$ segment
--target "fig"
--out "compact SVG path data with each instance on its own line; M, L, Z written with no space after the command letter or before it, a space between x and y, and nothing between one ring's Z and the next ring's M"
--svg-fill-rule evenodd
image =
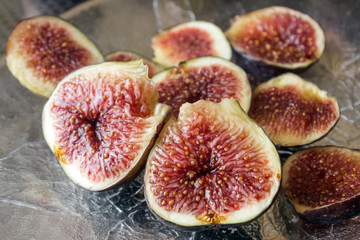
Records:
M237 100L233 99L224 99L219 103L201 100L194 103L186 103L181 107L178 119L172 116L163 128L156 142L149 155L145 172L145 195L150 209L166 223L185 228L224 224L237 224L249 221L260 215L271 205L277 194L280 187L281 167L279 156L273 144L261 128L253 121L247 115L241 108Z
M251 88L246 73L237 65L227 60L217 57L207 56L197 58L180 63L177 67L169 68L154 76L152 79L156 84L156 88L159 92L159 101L172 107L172 113L177 116L181 105L186 102L192 103L202 99L206 100L210 100L214 102L219 102L224 98L232 98L237 99L245 112L247 112L250 106L251 96Z
M162 124L170 107L158 102L158 94L152 81L148 78L147 67L142 64L142 60L123 63L119 62L107 62L84 67L73 72L64 78L58 85L43 108L42 120L44 137L50 148L56 156L64 171L73 182L86 189L97 191L104 190L128 180L141 168L154 142L154 138Z
M42 96L49 97L59 81L71 72L81 67L92 64L98 63L103 61L103 56L94 44L83 32L73 25L65 20L52 16L38 16L26 19L17 24L7 41L6 50L6 60L8 68L21 84L33 92Z
M341 147L327 146L325 147L314 147L296 152L287 159L283 167L283 172L282 187L285 193L297 214L303 219L309 222L316 223L327 224L334 223L348 219L360 214L360 151Z
M321 57L325 46L325 36L323 30L317 22L309 16L298 11L289 8L277 6L272 6L242 15L235 16L231 21L231 26L225 33L230 43L236 51L247 58L262 62L268 65L286 69L294 69L305 68Z
M180 24L157 34L152 39L151 46L154 52L154 61L166 67L175 66L181 62L195 58L205 56L218 56L230 60L232 56L232 49L224 34L220 28L212 23L204 21L192 21Z
M117 52L109 53L109 54L105 56L105 60L108 61L117 61L124 62L133 61L139 59L143 59L143 63L148 66L148 73L150 78L162 70L163 70L163 67L140 55L136 53L127 51L115 51Z
M326 135L333 127L339 118L340 114L338 103L335 97L329 97L326 91L320 89L313 83L305 80L293 73L285 73L259 85L254 89L249 112L249 116L262 126L268 135L275 144L283 146L295 146L304 145L313 142Z

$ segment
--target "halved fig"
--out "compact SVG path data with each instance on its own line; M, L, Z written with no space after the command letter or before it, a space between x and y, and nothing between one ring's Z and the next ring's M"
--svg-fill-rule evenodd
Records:
M339 147L329 147L315 147L297 152L288 158L283 167L283 172L282 187L295 210L302 219L314 223L321 223L325 224L339 222L360 214L360 151Z
M163 70L163 67L140 55L136 53L127 51L115 51L117 52L109 53L109 54L105 56L105 60L108 61L116 61L125 62L132 61L140 59L143 59L143 63L148 66L149 71L148 69L149 76L150 78L162 70Z
M273 6L255 11L249 13L241 16L237 16L231 20L231 26L225 33L230 43L236 51L246 56L263 62L269 65L287 69L292 69L305 68L320 58L323 52L325 44L325 36L323 30L316 21L309 16L300 12L289 8L277 6Z
M247 112L250 106L251 96L251 88L246 73L237 65L225 59L217 57L202 57L190 60L181 63L176 67L169 68L154 76L152 79L156 84L156 88L159 92L159 101L172 107L172 113L177 116L181 105L186 102L192 103L202 99L215 102L219 102L224 98L232 98L237 99L245 112Z
M280 187L281 167L279 156L273 144L260 127L248 117L235 99L224 99L219 103L201 100L192 104L186 103L181 107L178 120L173 117L168 121L162 130L148 158L145 174L145 195L150 208L167 223L188 227L193 226L223 224L234 224L247 222L259 216L271 205Z
M232 56L232 50L230 45L221 29L212 23L204 21L193 21L178 25L172 28L156 34L152 39L151 47L154 49L154 58L153 60L167 67L174 66L180 63L180 62L203 56L218 56L230 60Z
M43 132L48 145L55 154L60 164L65 172L73 182L89 190L98 191L106 189L130 179L143 164L153 143L154 137L171 107L158 103L158 94L153 83L149 80L146 66L142 64L142 60L124 63L118 62L110 62L84 67L70 74L61 81L50 97L43 110Z
M39 16L26 19L18 23L8 39L6 49L6 60L8 68L12 73L21 83L24 86L33 92L42 96L49 97L59 81L71 72L81 67L92 64L98 63L103 61L103 57L99 50L89 38L71 23L57 17L51 16Z
M251 104L249 111L249 116L257 122L265 131L275 144L283 146L294 146L307 144L319 139L328 133L336 123L340 115L339 107L335 97L329 97L326 91L320 89L313 83L309 82L294 74L290 73L286 73L272 79L256 87L253 93Z

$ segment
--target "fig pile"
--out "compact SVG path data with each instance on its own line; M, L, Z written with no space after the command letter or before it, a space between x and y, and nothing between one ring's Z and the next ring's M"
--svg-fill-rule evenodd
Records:
M338 101L313 84L292 73L282 74L258 85L252 92L246 72L236 63L231 62L232 48L241 55L271 67L292 70L308 67L322 56L325 40L323 31L317 22L307 15L285 7L270 7L232 18L230 27L225 33L213 23L202 21L184 23L154 35L151 44L154 54L154 62L136 53L125 51L119 51L103 56L87 36L67 21L52 16L40 16L24 20L17 25L7 43L6 61L10 71L26 87L35 93L50 97L44 107L42 116L44 137L65 172L73 182L84 188L94 191L105 190L130 180L147 161L145 172L145 195L149 208L165 222L187 227L220 224L236 224L248 222L261 215L274 201L281 185L295 210L301 218L314 223L329 223L344 220L359 214L360 155L358 151L337 147L317 147L299 151L290 156L282 168L275 144L281 147L300 146L314 142L324 136L334 127L340 116Z

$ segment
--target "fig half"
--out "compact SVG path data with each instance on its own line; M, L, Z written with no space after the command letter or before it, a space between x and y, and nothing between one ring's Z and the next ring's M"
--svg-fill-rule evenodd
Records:
M91 40L75 26L65 20L52 16L37 16L22 21L16 25L7 42L6 51L6 60L8 68L21 84L33 92L42 96L49 97L59 81L71 72L81 67L92 64L103 62L103 56Z
M117 52L110 53L105 56L105 60L108 61L116 61L125 62L132 61L140 59L143 59L143 63L147 66L148 66L148 70L149 76L150 78L162 70L163 70L163 67L140 55L136 53L127 51L115 51Z
M298 215L303 219L310 222L326 224L333 223L345 220L360 214L360 151L339 147L334 147L315 147L297 152L288 158L283 167L283 172L282 187Z
M296 146L310 143L322 137L328 133L336 123L339 118L340 114L338 103L335 97L329 97L326 91L319 89L315 84L305 80L295 74L290 73L286 73L272 79L256 87L253 93L251 104L249 111L249 116L257 122L265 131L275 144L283 146Z
M278 153L270 140L259 126L248 117L235 99L224 99L219 103L201 100L195 103L186 103L181 107L178 120L173 117L168 121L162 130L148 158L145 175L145 194L149 207L159 216L168 222L187 227L204 225L245 223L261 215L272 203L279 189L281 173L281 166Z
M195 58L205 56L218 56L230 60L232 56L232 50L230 45L221 29L212 23L204 21L193 21L178 25L155 35L152 39L151 47L154 49L154 61L168 67L175 66L181 62Z
M156 83L156 87L159 92L159 101L172 107L172 112L176 117L180 108L184 102L192 103L202 99L215 102L219 102L224 98L232 98L237 99L245 112L247 112L250 106L251 96L251 88L246 74L242 68L231 62L222 58L209 56L211 57L202 57L186 61L181 63L176 67L169 68L154 76L152 80Z
M295 69L307 67L321 57L325 46L325 36L323 30L317 22L309 16L298 11L289 8L277 6L273 6L255 11L249 13L241 16L237 16L231 20L231 26L225 33L230 43L236 51L247 57L261 61L269 65L286 69Z
M154 139L170 108L163 104L158 103L158 94L152 81L148 78L147 67L142 64L142 60L123 63L119 62L107 62L82 68L65 77L58 85L44 106L42 119L44 136L50 148L55 154L64 171L73 182L84 188L95 191L104 190L121 183L131 178L143 164L152 145Z

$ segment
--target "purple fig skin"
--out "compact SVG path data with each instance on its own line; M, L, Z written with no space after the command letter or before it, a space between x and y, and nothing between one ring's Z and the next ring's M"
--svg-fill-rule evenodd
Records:
M307 211L303 213L297 213L300 218L308 222L316 224L332 224L341 222L352 218L360 214L360 195L359 195L352 198L342 202L331 205L327 207Z

